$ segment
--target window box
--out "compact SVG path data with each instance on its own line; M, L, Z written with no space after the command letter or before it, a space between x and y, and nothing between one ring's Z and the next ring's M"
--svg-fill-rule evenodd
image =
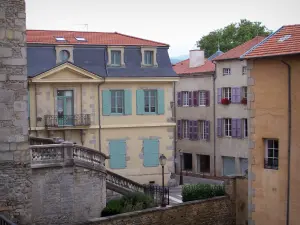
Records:
M241 104L247 105L247 98L243 98L241 101Z
M221 104L225 105L229 105L231 103L229 99L228 98L225 98L221 99Z

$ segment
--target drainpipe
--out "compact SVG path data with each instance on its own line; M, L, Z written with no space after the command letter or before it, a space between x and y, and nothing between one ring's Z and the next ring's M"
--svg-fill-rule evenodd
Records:
M80 102L81 106L80 105L81 109L81 119L83 115L82 116L83 112L83 97L82 93L83 95L82 90L82 84L80 84L80 92L81 100L80 98L81 104ZM83 133L84 132L82 128L80 131L81 141L82 146L84 146Z
M176 174L177 164L176 162L177 158L177 131L176 133L177 129L177 124L176 124L174 131L174 137L173 139L175 152L174 169L175 174ZM177 83L173 82L173 103L174 115L173 115L175 119L175 123L177 123L177 122L176 117L176 102L175 104L176 96L176 84Z
M213 155L214 159L213 157L214 163L214 175L216 178L216 133L215 129L216 129L215 125L216 117L216 108L215 104L216 106L215 93L215 83L216 77L217 65L214 61L213 63L215 64L215 71L213 75L213 124L214 128L213 137L214 138L213 145Z
M36 88L37 84L35 82L34 86L35 90L35 127L37 127L37 86ZM36 136L39 137L38 132L36 129Z
M287 213L286 220L286 225L289 225L289 221L290 203L290 185L291 167L291 128L292 124L291 119L292 119L291 110L291 72L291 67L287 62L283 61L282 62L287 66L288 70L288 169L287 188L287 202L286 209Z

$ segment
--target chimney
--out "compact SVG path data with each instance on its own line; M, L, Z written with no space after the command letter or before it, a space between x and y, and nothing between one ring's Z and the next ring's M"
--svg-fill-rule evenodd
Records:
M190 50L189 57L189 66L190 68L197 67L204 65L205 58L204 55L204 51L199 49L194 49L196 50Z

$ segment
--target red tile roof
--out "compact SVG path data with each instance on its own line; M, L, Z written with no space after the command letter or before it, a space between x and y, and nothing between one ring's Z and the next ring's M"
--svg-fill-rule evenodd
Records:
M198 67L190 68L189 65L189 59L176 63L173 67L174 70L178 75L183 74L194 74L198 73L213 72L215 71L215 65L210 60L206 60L204 64L204 65Z
M106 32L92 32L70 31L46 30L27 30L27 43L50 44L71 44L94 45L114 45L137 46L169 46L166 44L162 43L148 40L127 35L118 33L116 32L112 33ZM66 42L60 41L56 41L55 37L64 37L66 40ZM77 41L74 37L83 37L88 41Z
M262 41L265 37L258 36L232 49L217 57L213 60L220 60L235 59L239 58L245 53L253 47Z
M279 30L269 36L265 41L261 43L248 53L245 56L245 58L263 57L272 56L284 55L295 54L299 54L300 52L300 24L296 25L289 25L281 27ZM290 37L283 41L279 41L279 40L284 37ZM291 36L286 36L286 35L290 35Z

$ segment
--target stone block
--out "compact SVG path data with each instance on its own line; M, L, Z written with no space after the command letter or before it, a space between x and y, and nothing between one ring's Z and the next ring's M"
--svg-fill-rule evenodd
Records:
M12 40L14 38L14 34L13 30L6 30L6 38L10 40Z
M0 47L0 57L12 57L12 48L6 47Z
M27 110L27 102L23 101L15 101L14 104L14 111L17 112L22 112Z
M2 152L0 155L0 161L13 161L13 152L9 151L5 151L7 152Z
M6 81L7 79L7 75L5 74L0 74L0 82Z
M0 146L0 153L2 151L6 151L10 150L10 147L8 143L1 143Z
M24 37L22 32L16 31L14 33L14 39L19 41L23 41ZM21 50L22 52L22 47ZM24 58L23 54L22 55ZM26 58L26 55L25 56Z
M20 12L18 14L18 18L21 19L25 19L26 17L26 13Z
M26 58L7 58L9 59L4 59L3 62L4 65L8 65L21 66L25 66L27 65L27 61ZM15 78L14 80L25 80L28 78L25 76L24 75L25 79ZM22 77L24 76L16 75L14 75L12 76L9 77ZM10 79L12 80L14 79Z
M2 9L0 9L0 19L5 19L5 11Z
M13 113L12 115L12 113L7 107L4 103L0 103L0 113L1 111L0 116L0 121L3 120L11 120L12 118Z
M14 99L14 91L8 90L0 90L0 103L12 103Z

